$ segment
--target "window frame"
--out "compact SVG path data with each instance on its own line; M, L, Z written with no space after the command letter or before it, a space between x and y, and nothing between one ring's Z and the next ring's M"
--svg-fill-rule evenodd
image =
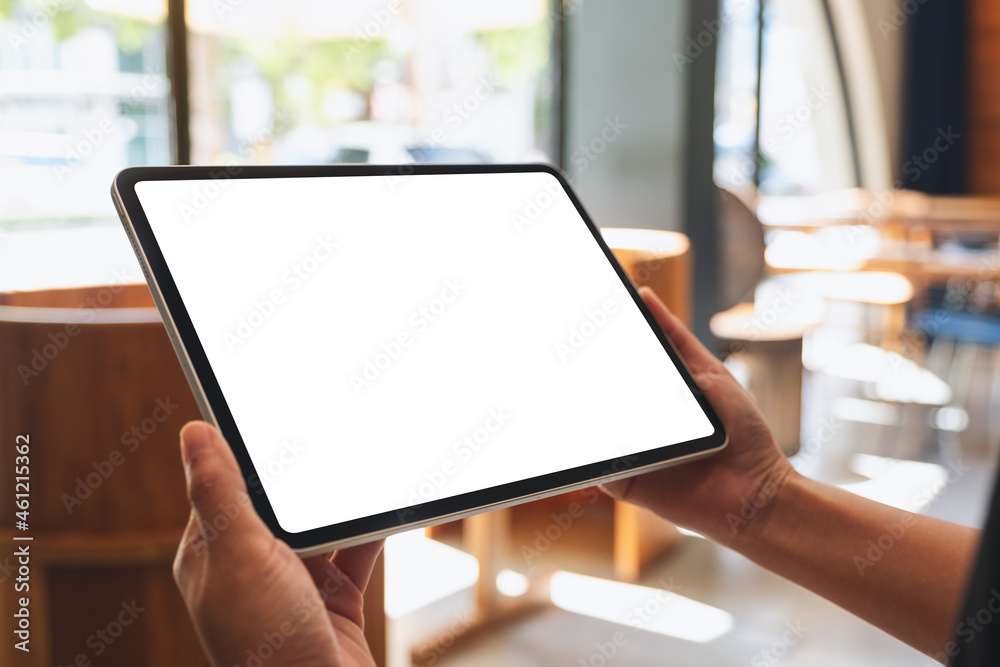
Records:
M166 0L167 54L167 75L171 85L169 109L172 136L171 153L174 165L191 165L190 117L190 64L188 58L188 30L186 8L187 0ZM552 28L550 53L554 87L550 121L553 125L553 141L549 151L553 160L559 167L565 162L565 115L564 111L565 87L564 77L566 54L564 27L566 16L563 0L546 0Z

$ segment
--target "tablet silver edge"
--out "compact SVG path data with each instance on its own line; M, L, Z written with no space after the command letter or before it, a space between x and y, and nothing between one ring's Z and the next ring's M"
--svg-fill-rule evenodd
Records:
M341 540L336 540L305 548L293 548L294 552L302 558L327 553L336 549L358 545L419 528L431 526L558 495L575 490L593 487L600 484L689 462L711 455L725 448L729 442L728 431L725 440L717 447L688 455L561 487L488 505L376 531ZM166 305L158 283L149 267L144 250L137 240L134 227L121 199L116 179L112 187L113 200L120 217L125 223L130 242L139 259L143 273L162 318L170 340L194 395L204 419L217 428L218 424L199 380L194 371L189 357ZM690 376L690 371L682 358L681 360Z
M188 353L181 340L175 323L168 310L159 285L149 266L145 252L137 238L134 226L125 208L119 193L117 180L114 180L112 192L114 203L121 219L125 222L127 234L137 256L152 296L163 321L169 338L193 393L195 400L204 419L217 428L219 426L199 380L193 369Z
M591 487L608 482L662 469L689 462L712 455L728 446L728 432L725 440L718 447L657 463L648 465L558 488L536 494L532 494L468 510L440 516L427 520L367 533L351 538L328 542L312 547L293 549L301 558L328 553L334 550L362 544L414 529L436 525L476 515L558 495L572 491Z

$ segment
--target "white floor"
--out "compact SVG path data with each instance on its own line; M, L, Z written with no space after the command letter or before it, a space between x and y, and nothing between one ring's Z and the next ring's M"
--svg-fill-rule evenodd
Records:
M737 554L698 537L686 537L680 548L648 571L640 583L648 587L631 606L616 609L609 593L593 593L597 609L586 615L554 607L464 645L434 655L434 665L452 665L541 667L555 665L582 667L677 665L747 666L922 666L936 663L829 602L765 570ZM879 430L852 425L824 444L824 456L792 458L805 473L833 481L878 500L967 525L982 525L995 466L992 456L952 449L947 456L934 447L912 448L916 461L870 456L879 446L856 447L857 438L875 438ZM391 667L409 665L409 649L434 636L448 638L469 623L472 600L470 584L475 565L446 546L429 557L437 560L437 576L408 557L414 546L390 546L390 563L404 564L389 572L388 587L390 598L423 570L427 591L435 588L431 580L455 579L451 594L423 606L417 598L399 606L390 623ZM687 600L700 602L717 626L712 638L685 636L683 617L699 613ZM819 421L820 408L805 412L806 434ZM667 631L654 629L658 618ZM870 454L857 456L858 448Z

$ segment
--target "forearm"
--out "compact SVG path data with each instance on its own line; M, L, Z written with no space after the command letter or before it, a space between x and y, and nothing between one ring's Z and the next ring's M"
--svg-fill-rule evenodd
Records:
M763 566L823 596L919 650L932 655L939 654L952 636L956 617L979 540L979 531L924 516L913 514L792 474L773 498L763 526L751 526L729 545Z

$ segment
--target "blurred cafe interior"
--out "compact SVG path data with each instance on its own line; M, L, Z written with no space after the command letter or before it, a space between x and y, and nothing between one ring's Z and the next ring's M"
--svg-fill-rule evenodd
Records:
M986 0L515 0L480 2L454 0L0 0L0 491L0 542L16 533L11 473L16 433L33 437L33 652L21 655L4 640L0 665L69 665L82 653L91 665L208 665L170 570L190 510L177 448L178 430L199 413L107 191L116 172L128 166L550 162L563 169L615 255L636 283L650 286L749 391L797 471L888 505L970 526L982 527L1000 445L1000 94L1000 6ZM588 489L389 537L365 596L365 634L379 665L904 665L925 664L926 656L837 606L704 537ZM130 601L144 609L114 642L93 641ZM8 580L0 588L5 618L14 593ZM74 326L72 345L59 337Z

